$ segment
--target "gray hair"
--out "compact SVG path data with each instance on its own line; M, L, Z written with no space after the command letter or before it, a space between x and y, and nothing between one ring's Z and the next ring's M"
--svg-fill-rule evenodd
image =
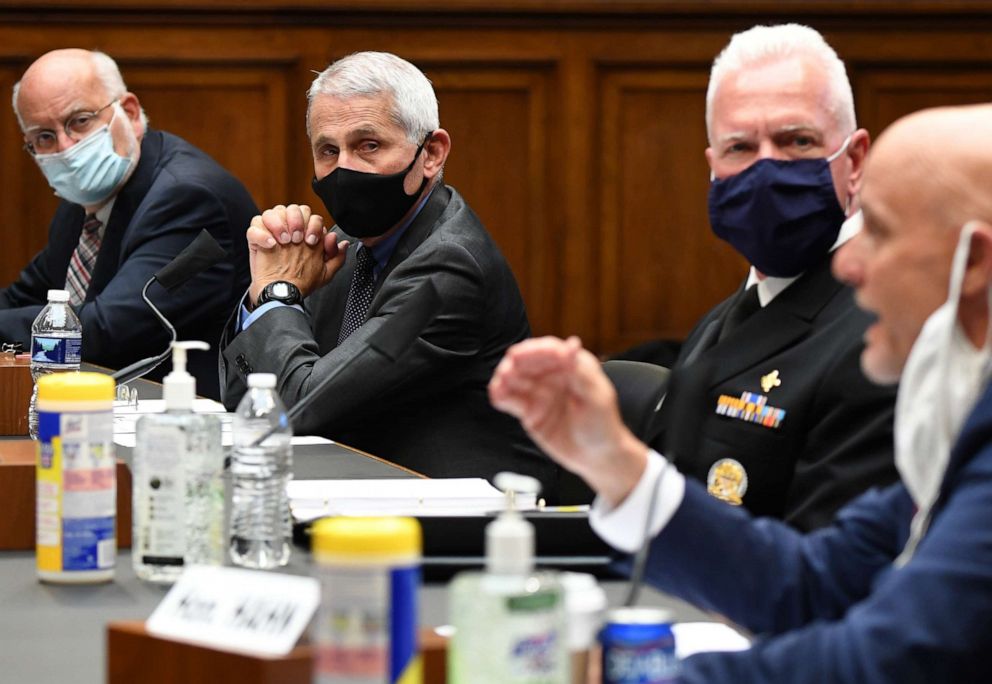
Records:
M849 133L856 129L856 123L853 94L844 64L833 49L815 29L799 24L791 23L774 26L756 26L732 36L730 41L713 62L706 97L706 122L708 135L711 135L715 94L719 85L728 74L749 67L794 57L806 57L821 65L827 76L829 88L831 92L832 114L842 132Z
M418 144L430 133L440 127L437 99L430 81L419 69L409 62L393 54L381 52L358 52L337 60L316 76L307 93L307 132L310 136L310 112L315 98L320 94L342 99L388 94L392 99L391 118L404 130L408 141Z
M117 64L110 56L103 52L94 50L89 52L97 79L103 87L107 97L116 100L124 96L128 90ZM24 129L24 124L17 106L17 102L21 84L20 80L13 85L12 105L20 127ZM141 112L141 119L143 127L147 129L148 121L146 113L142 107Z

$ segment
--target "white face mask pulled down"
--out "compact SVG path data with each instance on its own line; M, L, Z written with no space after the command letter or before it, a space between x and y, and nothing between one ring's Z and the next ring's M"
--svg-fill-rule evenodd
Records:
M986 335L984 346L976 349L965 334L958 320L958 306L974 227L970 221L962 229L952 262L948 300L928 318L911 350L901 377L895 412L895 464L917 508L911 526L909 539L894 565L901 567L910 559L928 527L933 506L937 499L948 464L951 450L965 420L972 410L988 379L992 354L992 324ZM989 292L990 323L992 323L992 288Z

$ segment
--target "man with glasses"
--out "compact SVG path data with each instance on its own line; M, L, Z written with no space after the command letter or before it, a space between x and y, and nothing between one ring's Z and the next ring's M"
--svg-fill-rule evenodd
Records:
M51 51L34 62L13 89L13 107L23 133L25 147L61 201L50 224L48 245L25 267L16 281L0 291L0 340L29 345L32 321L46 302L47 289L66 289L83 325L82 359L116 369L164 350L169 337L140 297L145 281L182 251L205 228L228 253L228 257L169 294L156 283L149 291L149 297L174 325L180 339L201 339L217 347L224 315L243 292L249 281L243 229L258 210L244 186L203 152L174 135L151 129L136 95L128 91L114 61L104 53L73 49ZM215 356L192 355L190 365L202 394L219 396Z
M870 135L856 124L852 92L843 63L815 29L793 24L770 27L759 26L735 35L714 62L707 93L706 120L710 144L705 153L713 176L708 200L711 229L749 261L751 269L741 289L705 315L683 344L659 418L660 434L648 440L683 472L703 482L712 496L756 513L781 518L803 531L825 525L840 506L870 486L895 481L891 442L894 390L869 383L857 364L870 317L856 307L851 290L830 276L831 251L853 235L860 220L857 197Z

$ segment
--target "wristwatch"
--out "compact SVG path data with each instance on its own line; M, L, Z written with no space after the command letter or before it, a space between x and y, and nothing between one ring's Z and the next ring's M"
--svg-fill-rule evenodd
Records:
M303 298L301 293L297 286L287 281L273 281L265 286L259 295L256 307L264 303L271 301L275 301L290 305L302 304Z

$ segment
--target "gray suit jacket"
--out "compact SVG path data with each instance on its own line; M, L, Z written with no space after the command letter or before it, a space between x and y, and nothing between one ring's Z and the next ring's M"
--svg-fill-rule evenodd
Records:
M513 470L538 477L553 501L556 495L558 469L531 444L516 420L491 408L485 389L494 369L509 345L530 336L523 300L509 266L475 214L456 191L443 185L437 187L423 209L402 237L376 282L375 292L365 323L337 347L355 259L353 250L334 279L305 300L306 314L288 306L269 311L243 332L234 334L237 311L225 331L220 362L224 402L232 410L245 391L245 379L248 372L271 372L277 374L279 392L288 406L293 405L334 368L355 358L297 422L297 433L323 435L433 477L490 476L501 470ZM355 359L372 333L403 307L414 289L431 276L443 301L440 312L397 363L389 363L374 353Z

